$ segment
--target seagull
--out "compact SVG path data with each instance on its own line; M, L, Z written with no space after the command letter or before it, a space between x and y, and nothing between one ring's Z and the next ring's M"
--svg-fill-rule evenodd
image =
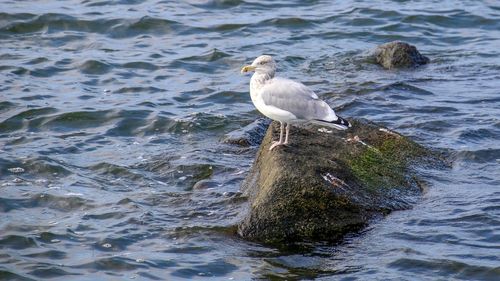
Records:
M253 103L259 112L273 120L280 121L280 136L279 141L274 141L269 149L272 150L278 146L289 144L289 133L291 124L312 123L323 125L344 131L352 125L346 120L335 114L334 110L325 102L319 98L312 90L303 84L289 79L279 77L275 77L276 69L276 64L272 57L268 55L261 55L254 60L251 65L247 65L241 68L241 73L245 73L250 71L254 71L250 81L250 95ZM283 141L283 133L286 124L286 135Z

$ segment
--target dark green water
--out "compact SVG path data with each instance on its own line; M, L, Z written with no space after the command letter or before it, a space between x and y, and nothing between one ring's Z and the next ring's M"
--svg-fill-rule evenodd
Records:
M0 1L0 280L164 280L187 279L232 280L266 279L279 280L311 279L328 280L500 280L500 5L499 1L259 1L217 0L161 1L120 0L98 1L5 1ZM427 146L451 152L453 169L447 171L426 169L421 172L429 183L425 193L412 210L396 212L338 246L311 245L308 251L284 251L240 240L230 234L230 228L240 220L245 210L246 198L239 193L239 186L254 158L256 148L245 149L222 143L223 136L260 118L248 95L249 77L239 74L240 67L263 53L275 55L280 74L306 83L331 105L341 109L342 116L368 118L407 135ZM433 62L416 70L384 71L365 57L376 45L396 39L413 43ZM208 180L204 188L192 188L199 180Z

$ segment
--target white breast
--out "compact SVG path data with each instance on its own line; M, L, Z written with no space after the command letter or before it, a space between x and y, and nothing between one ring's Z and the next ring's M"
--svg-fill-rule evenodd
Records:
M250 83L250 93L252 101L255 106L262 114L271 119L287 123L292 123L297 120L295 115L287 111L278 108L274 106L266 105L261 97L260 93L262 88L269 79L269 77L255 73L252 77Z

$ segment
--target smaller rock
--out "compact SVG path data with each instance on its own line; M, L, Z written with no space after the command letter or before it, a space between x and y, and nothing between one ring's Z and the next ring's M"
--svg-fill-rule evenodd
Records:
M264 118L260 118L246 126L240 129L231 132L227 134L223 140L224 143L233 144L245 147L254 146L258 146L262 141L269 125L271 122L271 120Z
M395 41L384 44L377 47L374 54L376 62L382 66L387 69L400 68L406 68L417 67L421 65L427 64L430 60L429 58L420 54L416 47L407 43L398 41Z

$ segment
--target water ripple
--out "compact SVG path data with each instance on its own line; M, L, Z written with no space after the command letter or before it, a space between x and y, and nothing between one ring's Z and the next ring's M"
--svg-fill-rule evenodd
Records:
M87 200L79 197L73 196L68 197L58 196L47 194L35 194L29 198L25 199L0 198L0 209L3 212L8 212L13 210L26 209L45 207L56 210L66 212L71 211L75 211L93 208L93 204L92 204Z
M112 66L104 62L97 61L95 60L88 60L81 64L79 68L82 73L87 74L92 74L101 75L109 72L112 68Z
M36 241L32 238L16 235L4 235L0 240L0 245L2 245L2 247L19 250L33 247L37 247L37 245Z
M39 15L29 15L25 14L17 15L8 15L16 20L20 19L24 21L15 21L0 28L0 34L22 34L40 32L44 32L53 33L61 31L73 31L93 33L104 34L112 38L124 38L147 34L154 35L165 35L182 28L182 25L174 21L146 16L139 19L109 19L87 20L79 19L75 17L63 14L50 13ZM4 13L2 17L7 17Z
M412 272L419 273L432 272L432 274L443 277L454 278L469 280L473 279L482 280L494 280L500 273L500 267L495 267L477 266L451 260L431 260L429 261L423 260L402 258L395 261L390 264L391 267L400 268L405 270L406 272L410 267Z

